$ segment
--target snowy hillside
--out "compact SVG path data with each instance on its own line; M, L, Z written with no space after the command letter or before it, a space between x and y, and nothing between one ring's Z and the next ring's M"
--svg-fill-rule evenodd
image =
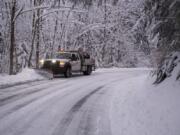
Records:
M160 83L166 79L170 77L172 80L176 81L180 79L180 52L176 52L172 53L169 55L163 60L162 59L162 64L161 62L156 72L155 71L156 78L155 84L156 82L156 84Z

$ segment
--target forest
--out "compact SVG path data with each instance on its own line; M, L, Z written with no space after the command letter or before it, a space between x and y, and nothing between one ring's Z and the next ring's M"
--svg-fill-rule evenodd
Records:
M180 51L180 0L0 0L0 73L7 73L11 75L21 72L23 68L27 67L34 68L38 68L40 59L48 56L52 56L60 48L66 50L76 50L81 47L82 48L90 53L96 61L96 67L119 67L123 68L146 67L152 67L156 69L154 73L156 76L156 83L160 82L167 77L170 76L173 69L180 61L178 58ZM180 69L176 76L178 80L180 77Z

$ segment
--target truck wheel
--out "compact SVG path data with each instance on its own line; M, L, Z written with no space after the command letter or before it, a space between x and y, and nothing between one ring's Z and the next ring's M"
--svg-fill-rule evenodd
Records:
M67 78L71 77L72 74L71 69L72 68L67 68L64 74L65 77Z
M90 75L92 72L92 66L88 66L86 71L83 72L84 75Z

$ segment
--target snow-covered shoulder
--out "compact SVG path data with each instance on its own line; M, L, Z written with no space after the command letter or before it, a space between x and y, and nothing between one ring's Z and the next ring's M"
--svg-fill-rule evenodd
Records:
M154 69L152 68L145 67L137 68L124 68L112 67L110 68L102 68L96 69L96 72L102 72L100 73L107 72L115 72L128 71L151 71Z
M112 85L111 90L115 92L114 97L112 101L110 114L111 118L111 122L113 135L118 135L122 134L127 135L143 135L147 134L152 135L180 135L180 129L179 127L180 123L180 116L179 118L180 110L180 84L178 81L174 81L174 79L172 76L158 85L152 85L153 79L146 75L142 75L133 78L127 79L117 84Z
M33 69L25 68L22 72L16 75L12 75L0 74L0 86L12 85L21 83L26 82L40 80L45 79L40 75Z

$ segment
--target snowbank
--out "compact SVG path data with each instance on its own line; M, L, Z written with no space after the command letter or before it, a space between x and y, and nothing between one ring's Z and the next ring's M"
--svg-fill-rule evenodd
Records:
M112 121L111 123L113 135L121 135L119 134L126 135L180 135L180 115L179 117L180 111L180 83L174 80L173 76L167 79L158 85L152 85L152 79L147 75L143 75L143 76L131 78L126 80L122 82L117 85L112 86L112 90L115 92L115 96L112 101L111 117Z
M22 72L16 75L7 75L3 74L2 76L0 73L0 86L13 85L27 82L32 81L40 80L44 79L43 77L36 73L37 72L33 69L31 69L25 68Z

